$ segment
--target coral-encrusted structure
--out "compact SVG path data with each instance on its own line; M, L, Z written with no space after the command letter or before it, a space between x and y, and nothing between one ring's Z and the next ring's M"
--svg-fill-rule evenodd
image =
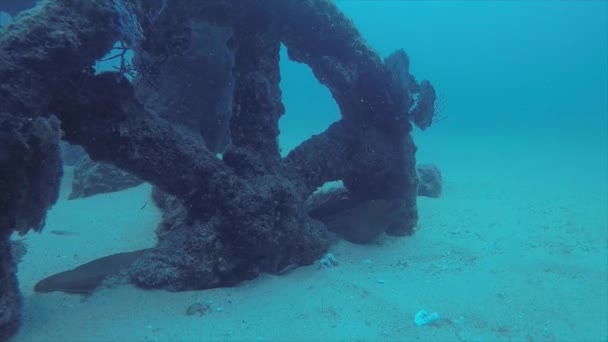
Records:
M72 186L72 190L68 198L71 199L76 199L91 196L97 194L124 190L142 184L141 180L111 164L100 162L95 162L85 155L81 159L74 167Z
M230 285L264 272L277 272L287 266L310 264L326 251L333 237L323 224L308 216L303 203L318 188L328 181L342 180L348 192L360 199L400 201L400 212L388 233L399 235L411 234L417 219L416 202L417 181L409 110L416 107L410 90L421 87L396 84L394 74L364 40L349 19L329 0L48 0L20 15L0 35L0 280L0 329L8 336L18 325L20 303L8 241L10 232L42 229L46 209L55 203L61 171L59 152L60 127L69 143L82 145L93 159L112 163L157 186L161 191L172 196L172 206L180 206L185 214L160 233L158 246L136 263L130 277L139 286L184 290ZM232 30L227 45L232 53L232 89L228 126L230 144L220 139L218 147L208 148L201 138L191 135L142 104L123 72L95 74L92 67L119 39L147 58L167 61L185 55L198 38L193 28L204 22ZM308 64L321 84L328 86L341 111L343 118L281 158L278 145L278 118L284 113L279 85L279 44L286 44L290 59ZM142 68L141 77L154 77L156 69ZM433 109L425 95L424 111ZM205 131L203 112L198 130ZM216 155L217 149L224 151L221 160ZM430 82L423 88L430 93Z

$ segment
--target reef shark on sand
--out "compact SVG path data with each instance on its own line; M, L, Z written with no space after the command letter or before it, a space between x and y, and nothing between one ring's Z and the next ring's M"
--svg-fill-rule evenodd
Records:
M382 233L394 222L398 222L401 214L402 206L401 200L367 199L355 198L344 190L340 189L320 193L315 195L310 204L309 216L323 222L328 229L348 241L361 244L369 243Z
M368 200L354 198L344 191L332 191L322 194L314 199L309 211L310 216L321 221L332 231L349 241L357 243L368 243L385 230L389 224L399 219L401 205L401 201L376 199ZM42 293L57 291L76 294L89 295L107 278L129 267L151 248L134 251L114 254L93 260L70 270L55 274L41 280L34 287L35 292ZM291 270L293 265L290 265L278 273L283 274Z
M39 281L34 287L35 292L43 293L55 291L59 291L76 294L89 295L108 277L117 273L129 267L135 261L151 249L151 248L134 251L114 254L100 258L94 260L67 271L61 272L50 276Z

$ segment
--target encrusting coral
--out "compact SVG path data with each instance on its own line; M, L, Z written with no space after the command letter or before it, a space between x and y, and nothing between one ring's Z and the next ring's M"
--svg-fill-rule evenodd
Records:
M56 200L61 171L59 152L60 129L66 141L83 146L92 159L109 162L156 186L183 215L165 224L158 245L135 262L130 272L131 280L139 286L182 290L231 285L265 272L276 273L288 266L310 264L326 252L334 237L323 223L309 216L303 205L309 196L326 182L341 180L347 191L362 200L385 200L399 202L399 212L386 232L397 235L412 234L417 218L416 203L417 181L409 110L415 106L413 92L420 91L418 110L428 110L435 94L427 80L418 86L406 68L407 84L396 83L393 70L368 46L350 20L329 0L203 0L45 0L35 8L19 15L0 34L0 266L0 329L8 337L19 324L20 301L14 267L7 242L11 231L41 230L46 211ZM135 90L137 79L163 83L162 64L187 53L196 41L195 27L201 23L231 28L231 37L226 41L232 59L228 69L234 82L222 118L228 119L229 140L215 139L191 134L142 104L142 93ZM279 50L281 43L287 47L289 58L309 65L317 79L330 90L340 109L342 118L281 158L277 142L279 117L284 113L279 85ZM93 67L113 46L118 40L142 58L136 66L123 63L118 71L95 74ZM124 77L135 72L135 83ZM223 153L221 160L215 154L220 148ZM205 131L204 118L199 132Z

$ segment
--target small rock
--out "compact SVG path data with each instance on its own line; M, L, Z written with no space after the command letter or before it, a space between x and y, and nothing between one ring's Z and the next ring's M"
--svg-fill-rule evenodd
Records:
M143 181L131 174L111 164L91 160L86 154L80 161L75 164L74 169L74 174L72 184L72 191L69 196L69 199L74 199L88 197L97 194L118 191L140 185Z
M199 316L203 316L208 314L212 312L212 308L211 308L210 304L201 302L195 302L188 307L186 311L186 314L190 316L194 316L195 315Z
M419 185L418 186L418 196L424 196L434 198L440 197L442 190L442 176L438 168L433 164L423 164L417 166L416 169L417 172Z

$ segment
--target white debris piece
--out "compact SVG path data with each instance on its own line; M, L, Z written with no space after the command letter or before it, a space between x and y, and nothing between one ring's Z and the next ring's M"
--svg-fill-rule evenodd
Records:
M430 314L426 311L422 309L415 314L414 319L414 324L418 327L430 324L439 320L440 318L439 314L436 312L434 312Z
M338 264L338 262L334 255L331 253L327 253L324 257L319 260L319 268L328 268L339 265Z

